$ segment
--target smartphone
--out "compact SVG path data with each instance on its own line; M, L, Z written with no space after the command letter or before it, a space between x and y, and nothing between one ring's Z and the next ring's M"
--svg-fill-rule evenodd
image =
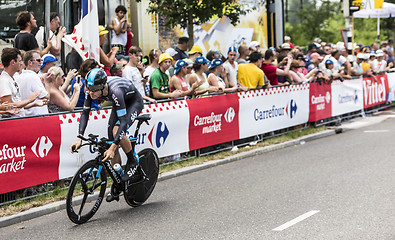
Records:
M76 78L76 82L79 84L81 80L81 75L77 75Z

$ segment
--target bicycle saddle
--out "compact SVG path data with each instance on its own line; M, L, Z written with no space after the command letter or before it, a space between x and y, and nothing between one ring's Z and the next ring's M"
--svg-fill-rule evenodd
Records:
M141 121L146 121L151 119L152 118L151 114L143 114L139 116L135 119Z

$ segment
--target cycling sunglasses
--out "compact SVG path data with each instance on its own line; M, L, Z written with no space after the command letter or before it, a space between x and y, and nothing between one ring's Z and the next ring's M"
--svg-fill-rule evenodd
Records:
M100 91L104 89L104 85L87 85L87 89L92 92L96 92Z

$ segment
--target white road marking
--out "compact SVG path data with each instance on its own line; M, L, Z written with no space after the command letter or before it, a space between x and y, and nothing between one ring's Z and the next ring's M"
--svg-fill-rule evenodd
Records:
M389 130L365 130L364 133L380 133L389 132Z
M271 230L275 231L282 231L306 219L319 212L321 212L318 210L313 210L299 216L292 220L274 229Z

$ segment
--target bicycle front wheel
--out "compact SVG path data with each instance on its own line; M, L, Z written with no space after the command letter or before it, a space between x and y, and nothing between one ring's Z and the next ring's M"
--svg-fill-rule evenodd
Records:
M157 155L155 151L151 149L145 149L138 153L139 159L139 163L142 168L146 174L148 178L148 180L142 182L137 184L131 185L126 184L127 188L127 193L124 194L125 200L128 204L133 207L137 207L143 204L149 197L154 189L155 188L159 173L159 160Z
M80 224L84 223L90 219L96 212L100 206L102 202L106 189L106 185L107 181L106 172L103 166L95 160L91 160L84 164L77 172L73 178L70 184L67 195L66 204L66 208L67 214L70 220L76 224Z

